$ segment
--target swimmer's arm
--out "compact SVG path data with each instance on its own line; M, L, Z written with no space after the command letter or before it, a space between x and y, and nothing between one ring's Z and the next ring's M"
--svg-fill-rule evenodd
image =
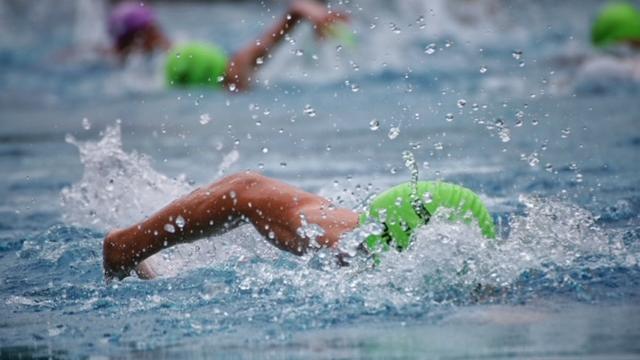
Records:
M240 90L246 89L249 85L252 75L261 64L268 59L272 50L281 42L285 35L292 31L299 22L305 19L313 23L317 34L322 37L326 32L329 26L337 21L346 21L346 16L337 12L333 12L322 4L312 0L297 0L292 3L288 11L256 41L234 54L228 66L227 71L226 84L234 84Z

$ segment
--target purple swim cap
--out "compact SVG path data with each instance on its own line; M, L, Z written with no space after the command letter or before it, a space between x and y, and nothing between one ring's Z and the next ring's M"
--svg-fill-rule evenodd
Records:
M137 32L142 30L155 22L155 17L154 13L150 7L146 5L143 6L141 3L125 1L117 5L112 11L108 21L108 32L116 43L120 43Z

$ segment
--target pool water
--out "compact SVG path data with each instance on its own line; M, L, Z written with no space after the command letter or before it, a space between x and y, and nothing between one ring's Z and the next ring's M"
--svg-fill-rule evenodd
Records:
M39 357L400 358L636 358L640 352L640 190L640 110L638 78L630 60L589 48L588 25L601 3L597 1L540 2L466 1L347 2L358 41L355 47L343 46L335 39L318 46L305 26L280 48L261 73L252 93L232 94L199 89L166 90L159 75L162 58L134 59L123 68L99 59L86 49L104 40L104 30L90 25L103 17L105 4L75 1L1 2L0 77L0 309L0 357ZM349 268L336 268L329 250L298 257L278 251L250 227L162 252L150 260L160 277L147 282L133 277L106 285L102 272L101 242L107 230L132 224L195 187L234 172L252 169L331 198L338 205L360 210L370 195L411 178L402 153L413 153L421 179L443 179L477 190L493 215L500 233L496 241L485 240L476 228L447 221L443 214L418 232L411 252L383 254L380 266L372 269L358 259ZM160 3L155 7L168 33L177 39L209 39L230 51L249 41L283 9L277 4Z

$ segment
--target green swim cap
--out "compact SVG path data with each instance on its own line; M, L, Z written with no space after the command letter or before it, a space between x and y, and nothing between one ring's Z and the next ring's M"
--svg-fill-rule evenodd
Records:
M360 215L360 223L365 224L371 220L382 223L386 230L380 235L369 235L365 241L367 247L372 253L381 248L387 250L392 243L400 251L406 249L410 244L413 231L419 226L427 223L440 207L448 208L453 210L450 220L454 221L461 220L466 223L470 223L474 217L478 223L483 235L487 238L493 239L496 235L493 220L485 206L478 196L470 190L461 186L443 182L422 181L417 183L417 193L412 204L412 188L410 183L401 184L391 188L376 197L372 202L368 212ZM464 216L469 212L471 217Z
M347 47L352 49L356 47L357 43L357 37L353 33L349 26L339 22L332 25L328 28L328 32L331 37L337 40Z
M173 86L206 86L221 87L222 83L218 78L225 75L228 62L228 58L222 50L210 44L198 43L190 43L174 48L168 56L165 67L166 80L168 85Z
M592 41L594 45L602 47L628 40L640 40L640 13L633 5L626 3L615 3L610 4L603 8L592 27Z

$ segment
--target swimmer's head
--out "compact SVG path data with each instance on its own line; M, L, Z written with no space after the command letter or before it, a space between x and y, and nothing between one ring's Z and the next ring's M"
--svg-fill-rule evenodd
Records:
M636 43L640 42L640 13L633 5L626 3L613 3L604 7L593 24L591 33L592 43L599 47L604 47L621 43Z
M460 220L467 223L475 220L485 238L495 238L495 230L492 218L485 206L478 196L470 190L457 185L441 182L418 182L415 191L408 182L391 188L377 196L370 204L369 211L361 216L360 221L364 223L372 221L382 225L381 233L368 236L365 242L367 249L372 252L394 248L401 252L410 246L415 230L419 227L427 224L440 208L447 208L453 210L448 219L455 221Z
M229 60L223 50L212 44L194 42L190 42L176 47L169 53L165 66L165 76L168 85L177 87L192 86L208 86L220 88L226 71Z
M134 48L147 52L151 52L166 42L165 38L157 24L154 12L149 6L134 2L125 1L114 7L108 20L108 30L117 51L123 53L129 52Z

